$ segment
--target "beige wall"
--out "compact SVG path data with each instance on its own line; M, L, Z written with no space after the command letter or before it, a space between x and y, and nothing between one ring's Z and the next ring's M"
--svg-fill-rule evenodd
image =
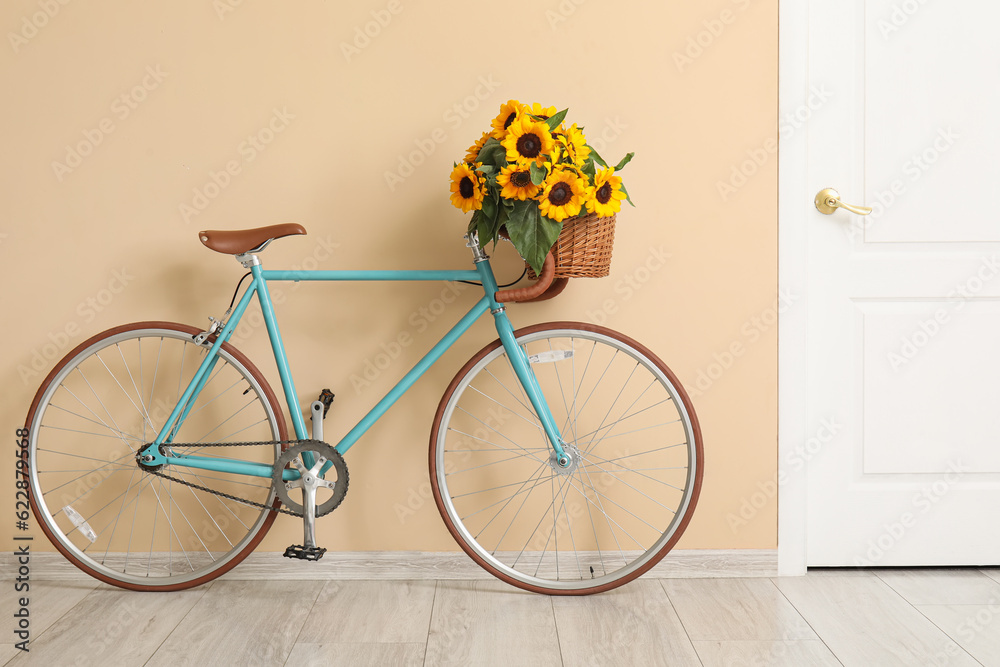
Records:
M609 160L637 151L624 176L637 207L621 214L611 278L575 281L557 301L510 308L516 326L558 318L601 321L646 343L674 369L693 395L705 438L706 474L699 508L680 546L688 548L773 548L776 543L776 503L757 480L772 478L776 467L776 330L770 314L776 295L776 158L771 147L777 132L777 1L721 0L703 3L548 1L496 5L464 0L270 3L232 0L167 3L67 3L15 0L0 9L7 44L0 59L5 94L0 243L5 321L0 418L11 444L39 382L63 353L92 334L125 321L164 319L200 325L224 310L241 269L231 258L210 252L196 240L198 229L247 227L290 221L303 223L310 235L279 241L262 256L271 268L460 268L469 264L461 239L467 219L448 203L447 174L508 97L565 107ZM338 394L326 435L333 442L463 313L473 296L461 298L425 329L418 309L434 302L444 284L313 285L282 286L279 315L304 406L326 385ZM345 506L319 523L319 544L335 550L455 549L429 497L425 452L432 413L443 389L462 362L492 337L485 319L348 454L352 484ZM355 387L350 378L402 331L415 340L369 387ZM275 551L301 538L301 526L285 517L277 522L262 548ZM262 330L239 344L279 387ZM406 178L389 186L385 175L421 145L433 148ZM360 49L344 51L374 15L388 23ZM508 247L498 253L501 277L519 271ZM272 140L258 150L240 146L270 126ZM96 143L87 156L67 162L67 146ZM641 267L659 251L671 254L665 265L649 273ZM212 186L212 175L241 160L240 171ZM14 507L10 473L0 486L4 504Z

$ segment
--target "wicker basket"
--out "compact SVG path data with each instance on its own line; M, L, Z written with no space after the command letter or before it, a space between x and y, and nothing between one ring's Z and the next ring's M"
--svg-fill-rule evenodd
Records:
M594 212L589 214L566 219L559 237L552 248L556 263L555 278L584 277L604 277L609 275L615 228L616 216L598 217ZM529 266L528 277L534 280L538 277Z

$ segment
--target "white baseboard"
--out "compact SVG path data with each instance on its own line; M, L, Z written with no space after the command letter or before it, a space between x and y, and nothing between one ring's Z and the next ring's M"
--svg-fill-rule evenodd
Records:
M329 552L318 562L309 562L287 559L277 552L256 552L222 578L234 580L278 579L291 580L450 580L487 579L492 577L462 552L398 552ZM717 578L778 576L777 550L678 550L671 553L647 574L645 578ZM64 581L89 578L58 553L32 553L30 567L32 580L55 580ZM11 554L6 554L3 560L3 577L8 580L17 575Z

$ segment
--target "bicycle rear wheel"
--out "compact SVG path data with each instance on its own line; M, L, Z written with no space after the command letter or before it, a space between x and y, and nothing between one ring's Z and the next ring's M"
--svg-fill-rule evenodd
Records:
M608 328L573 322L556 322L529 327L514 332L518 344L525 352L574 462L567 470L557 465L539 420L522 389L499 340L484 348L460 370L442 397L431 432L430 476L436 502L446 525L464 551L489 572L516 587L548 594L581 595L605 591L633 580L653 567L677 542L691 518L701 488L703 458L700 429L690 401L676 377L654 354L633 340Z
M152 474L136 463L136 452L155 437L198 368L211 343L195 344L196 328L174 323L144 322L117 327L90 338L64 357L39 388L28 414L30 498L33 511L48 539L77 567L104 582L134 590L177 590L200 585L230 570L255 548L274 521L275 513ZM287 439L286 427L275 396L260 372L236 348L224 343L208 380L172 441L182 443L277 441ZM160 471L182 481L277 508L278 503L269 479L166 465ZM191 454L241 459L273 465L281 445L204 447L196 445L170 448L175 455Z

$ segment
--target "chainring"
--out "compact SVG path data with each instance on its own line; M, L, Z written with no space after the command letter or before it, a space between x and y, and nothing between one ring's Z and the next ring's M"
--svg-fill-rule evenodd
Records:
M290 466L302 473L308 471L300 455L306 451L314 453L314 464L309 472L316 476L327 462L332 462L331 470L336 470L337 480L325 480L329 483L322 485L332 490L332 495L322 503L317 502L315 516L320 517L330 513L340 505L346 495L349 481L347 466L341 454L333 447L326 443L316 440L307 440L286 449L276 461L272 478L272 485L282 504L297 515L302 515L304 511L302 504L293 500L288 494L291 482L285 482L282 478L282 471Z

